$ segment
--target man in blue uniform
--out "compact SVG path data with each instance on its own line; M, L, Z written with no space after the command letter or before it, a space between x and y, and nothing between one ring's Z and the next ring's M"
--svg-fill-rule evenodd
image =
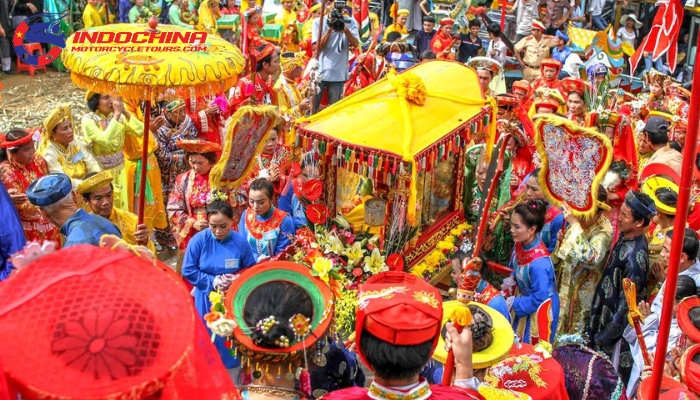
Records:
M28 188L26 194L30 203L40 207L42 211L60 231L66 238L63 247L68 247L80 244L91 244L97 246L102 235L110 234L122 237L117 227L108 220L95 214L90 214L77 206L77 196L72 190L71 180L67 175L58 173L46 175L32 182Z

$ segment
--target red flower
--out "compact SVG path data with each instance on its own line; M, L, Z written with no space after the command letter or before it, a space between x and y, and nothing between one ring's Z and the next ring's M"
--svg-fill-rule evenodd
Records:
M81 319L68 321L65 326L65 336L55 339L52 343L52 351L68 366L94 375L95 379L110 379L115 380L131 375L130 367L137 365L138 356L134 352L133 348L138 344L138 339L134 336L129 334L130 322L125 318L115 319L113 311L107 311L98 315L96 311L86 312Z
M306 207L306 215L308 220L315 224L321 224L325 223L328 217L329 213L329 209L325 205L319 204L311 204Z
M402 255L395 253L389 256L386 263L389 267L391 271L404 271L405 263Z
M324 253L318 249L313 249L306 254L305 260L311 264L319 257L323 257Z
M312 202L318 200L321 196L323 192L323 183L318 179L312 179L304 183L302 187L303 195L304 198Z
M358 277L362 276L363 275L363 271L362 268L358 267L355 267L352 272L353 276Z

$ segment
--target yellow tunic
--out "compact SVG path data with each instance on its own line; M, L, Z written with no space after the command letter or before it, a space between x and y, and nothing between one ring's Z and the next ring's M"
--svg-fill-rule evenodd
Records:
M288 11L283 8L278 11L275 17L274 22L275 24L279 24L286 28L290 24L297 24L297 13L294 11Z
M134 116L127 118L123 114L119 121L103 115L98 111L94 113L89 113L82 118L81 125L84 139L88 142L88 149L92 150L103 170L110 170L114 178L113 182L114 192L114 207L122 209L128 209L128 204L126 186L126 177L124 167L124 155L122 151L126 135L140 137L143 133L143 124Z
M105 12L104 7L100 7L99 11L95 6L88 3L85 8L83 14L83 20L85 28L98 27L104 25Z
M207 1L203 1L199 8L199 17L197 26L197 30L206 32L209 34L217 34L217 28L216 24L217 18L213 10L209 6Z
M50 173L62 173L68 175L71 179L74 190L88 172L89 173L101 171L101 167L91 152L77 139L71 143L67 149L57 143L47 140L45 145L40 146L38 152L46 161L48 165Z
M109 220L121 230L122 238L129 244L136 245L135 233L137 225L138 219L136 215L127 211L121 210L113 207ZM146 247L155 255L156 253L154 245L150 238L149 239Z
M313 22L314 18L309 18L304 24L302 28L302 41L311 40L312 36Z
M152 132L148 139L147 178L147 198L145 204L144 222L150 230L157 229L164 230L168 227L167 215L165 208L161 174L158 162L154 152L158 146ZM128 205L128 210L132 213L136 213L137 209L138 199L140 178L140 169L143 138L126 135L123 150L125 157L125 163L124 167L126 178L126 198L131 200ZM124 107L133 115L137 115L139 120L144 120L140 109L127 102ZM148 196L149 190L152 196Z
M302 95L293 80L289 80L283 75L281 75L273 86L273 90L276 95L280 113L287 123L291 126L297 118L299 118L303 116L299 106L303 99ZM292 140L289 136L284 142L290 144L288 143Z
M384 35L384 39L386 40L389 33L394 32L398 32L402 35L407 35L408 33L406 26L401 26L397 24L393 24L386 28Z

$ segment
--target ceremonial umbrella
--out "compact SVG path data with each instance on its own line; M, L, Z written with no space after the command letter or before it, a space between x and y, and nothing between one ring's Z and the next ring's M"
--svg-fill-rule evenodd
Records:
M157 26L157 22L153 16L148 24L113 24L79 31L66 40L66 48L62 51L61 58L65 66L70 70L72 81L78 86L98 93L113 95L137 102L145 100L142 164L146 165L151 108L151 102L175 93L179 98L198 97L227 90L236 83L238 74L244 69L245 61L240 50L220 37L172 25ZM143 223L147 168L141 168L138 215L139 223Z

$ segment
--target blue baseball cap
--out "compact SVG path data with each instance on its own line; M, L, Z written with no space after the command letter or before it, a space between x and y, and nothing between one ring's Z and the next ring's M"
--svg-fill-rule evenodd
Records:
M556 37L563 40L568 43L570 40L568 35L564 32L560 30L557 30L555 36L556 34Z

